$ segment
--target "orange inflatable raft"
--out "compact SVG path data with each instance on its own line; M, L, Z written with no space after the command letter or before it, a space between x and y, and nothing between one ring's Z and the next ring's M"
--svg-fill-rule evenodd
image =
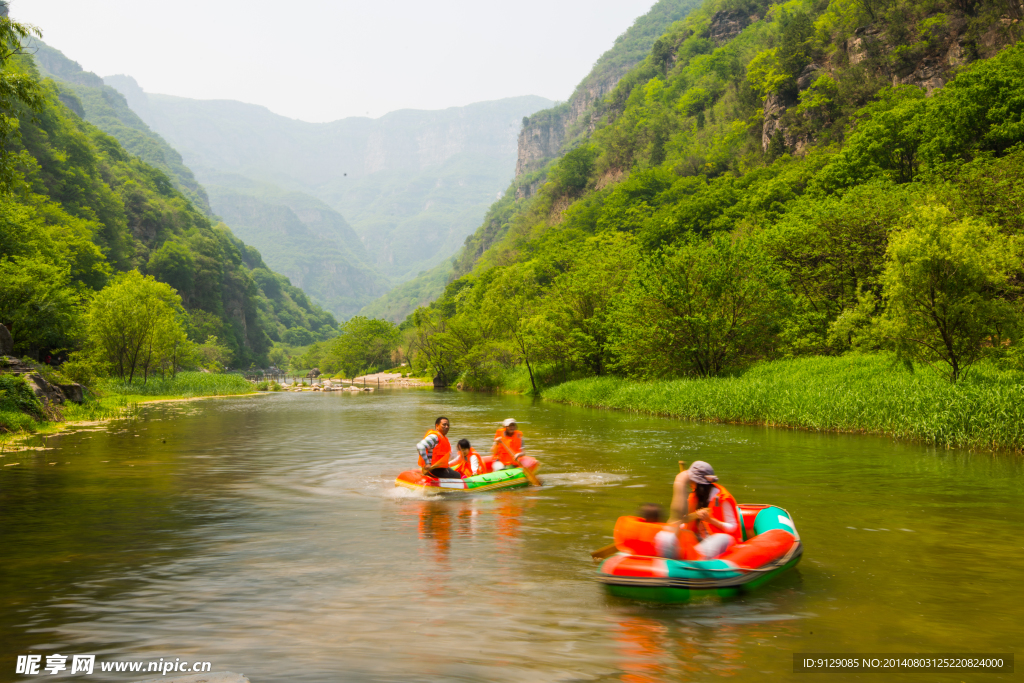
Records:
M802 556L802 545L791 516L783 509L775 506L739 504L743 523L743 541L733 546L722 555L712 560L677 560L638 554L650 545L647 539L615 538L620 552L606 559L599 568L599 579L612 595L655 602L685 602L702 593L727 597L756 588L795 566Z

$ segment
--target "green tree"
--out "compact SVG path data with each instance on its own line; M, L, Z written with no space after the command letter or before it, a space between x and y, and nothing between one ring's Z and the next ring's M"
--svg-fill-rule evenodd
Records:
M209 335L202 344L196 344L191 348L192 356L201 368L215 372L222 372L231 359L232 355L230 349L221 343L216 335Z
M905 358L947 366L947 377L954 383L993 346L1000 347L1019 322L1020 311L1007 297L1012 296L1013 277L1021 273L1021 252L1019 239L1000 234L993 226L973 218L957 219L943 206L922 206L910 218L906 228L892 236L886 255L886 265L883 277L885 311L878 321L878 332Z
M446 385L458 376L460 368L459 361L460 357L459 350L449 331L449 322L437 309L426 307L420 307L415 310L412 315L414 333L410 341L411 353L417 365L424 366Z
M183 298L186 306L189 302L184 298L193 290L194 282L195 261L186 246L174 240L168 240L158 249L152 253L146 267L147 272L163 282L170 284Z
M23 353L44 348L57 349L72 346L80 334L80 295L70 283L68 269L39 260L14 256L0 258L0 324L7 323L12 324L16 352Z
M286 343L293 346L306 346L314 342L314 338L312 334L308 329L300 327L294 327L285 331L282 336L282 340Z
M534 324L542 354L571 368L582 368L595 375L605 374L612 356L609 341L614 328L614 301L629 277L638 254L631 235L618 233L590 239L578 247L575 262L570 269L554 278L543 297Z
M175 339L184 339L182 320L185 316L179 295L168 285L133 270L119 276L92 299L86 316L89 342L97 356L122 380L133 381L136 374L141 371L147 378L149 370L162 364Z
M368 370L379 370L391 367L391 355L398 343L400 335L397 326L387 320L367 318L363 316L356 316L341 324L341 332L330 348L330 358L349 378Z
M781 322L789 312L791 301L784 287L784 274L773 265L757 244L749 240L733 241L732 236L719 234L707 240L692 239L640 262L620 302L613 346L618 356L617 367L631 376L652 378L685 375L709 376L770 355L774 349Z

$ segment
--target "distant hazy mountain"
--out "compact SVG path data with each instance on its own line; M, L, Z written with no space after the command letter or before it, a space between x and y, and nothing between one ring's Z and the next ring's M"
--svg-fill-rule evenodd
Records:
M178 150L203 184L227 177L271 184L291 193L297 191L316 197L344 216L362 240L371 261L395 285L449 258L481 221L489 205L504 192L514 174L517 151L516 141L523 118L554 103L542 97L526 96L435 111L401 110L376 119L358 117L316 124L281 117L260 106L225 100L204 101L146 93L129 76L110 76L103 80L123 94L134 111ZM222 188L243 190L229 182Z
M234 233L260 250L268 264L291 279L292 283L312 295L323 306L344 319L353 316L369 301L387 292L391 286L371 265L362 243L343 217L324 203L303 193L283 191L276 187L234 176L217 176L205 185L212 206L219 216L232 227Z

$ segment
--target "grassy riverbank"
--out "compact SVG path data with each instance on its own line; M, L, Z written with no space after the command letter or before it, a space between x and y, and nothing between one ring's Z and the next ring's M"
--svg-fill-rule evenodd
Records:
M877 433L949 447L1024 450L1024 373L998 370L989 366L976 367L967 378L953 386L928 368L909 369L883 355L817 357L763 363L737 377L635 382L606 376L571 381L543 390L544 399L580 406L609 408L714 422L757 424L824 431Z
M54 433L73 423L113 419L132 415L138 411L139 404L154 401L248 394L254 392L254 385L238 375L192 372L182 372L171 378L150 377L145 383L139 380L130 383L113 380L99 380L89 392L83 405L68 403L60 407L60 420L50 420L42 410L33 411L14 401L12 395L0 396L0 447L33 434Z

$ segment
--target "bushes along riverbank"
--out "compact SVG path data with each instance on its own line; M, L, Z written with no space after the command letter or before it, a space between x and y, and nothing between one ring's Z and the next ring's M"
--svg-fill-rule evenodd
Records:
M853 355L840 357L813 357L759 364L738 377L638 382L609 377L596 377L567 382L544 390L544 399L580 406L611 408L651 414L716 422L757 424L824 431L877 433L949 447L1024 450L1024 373L998 370L981 365L955 386L928 368L909 369L884 355Z

